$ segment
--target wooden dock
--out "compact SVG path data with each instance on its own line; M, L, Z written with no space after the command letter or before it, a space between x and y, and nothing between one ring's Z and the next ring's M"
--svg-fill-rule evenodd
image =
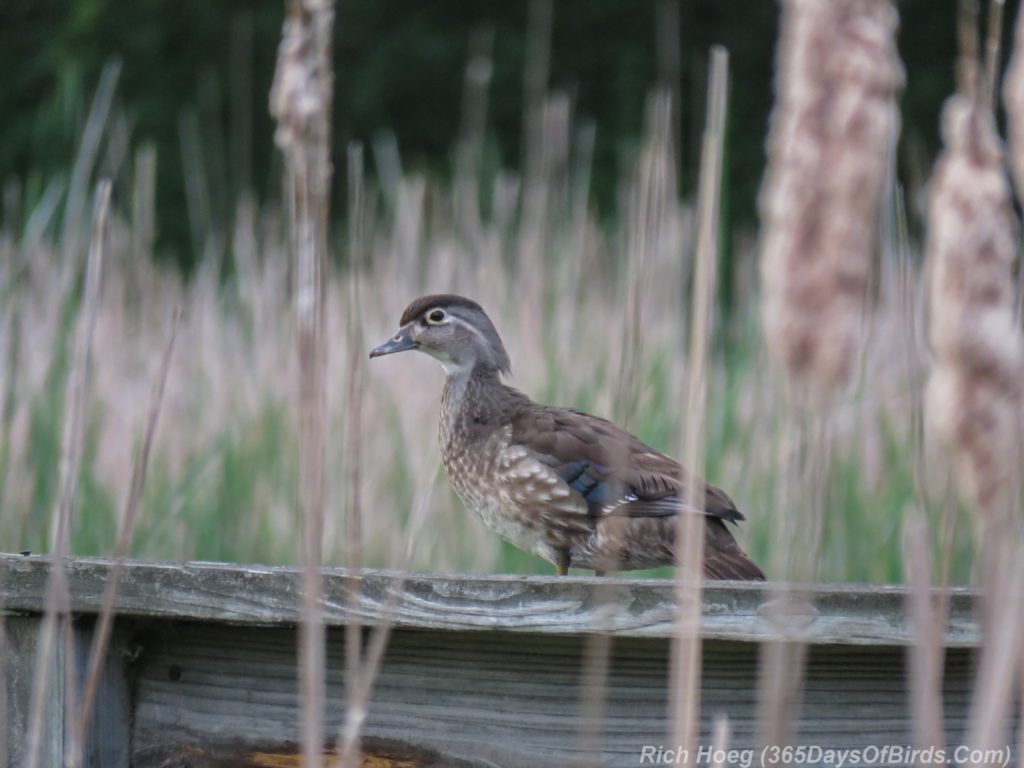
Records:
M614 578L605 579L365 572L357 582L338 569L325 571L325 615L328 626L328 733L337 734L344 709L344 625L353 617L369 628L390 617L394 628L365 723L364 766L498 766L516 768L571 765L579 752L582 657L588 636L607 632L612 643L600 764L606 766L657 765L648 749L667 749L666 682L673 623L673 585L666 581ZM106 768L296 765L299 712L296 669L296 637L302 582L299 569L221 564L128 562L116 601L116 622L86 746L85 765ZM771 586L709 582L703 600L702 744L709 744L711 719L722 713L731 720L733 749L754 748L759 645L765 641L802 640L810 646L798 743L833 749L912 744L906 685L906 646L914 641L904 613L908 591L893 586L820 586L810 590L810 605L778 599ZM8 766L22 766L34 661L51 562L46 558L0 555L0 606L3 610L5 722ZM73 643L59 648L47 710L42 766L61 765L69 703L81 685L84 663L112 563L101 559L67 560ZM979 642L973 590L949 590L950 619L945 629L944 701L948 744L961 743L966 727L973 650Z

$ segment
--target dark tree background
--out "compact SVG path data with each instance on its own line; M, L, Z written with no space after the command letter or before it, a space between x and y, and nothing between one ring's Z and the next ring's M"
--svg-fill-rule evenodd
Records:
M0 5L0 115L0 180L19 179L29 204L48 178L69 172L84 115L105 63L116 57L123 64L117 98L131 125L132 143L153 142L158 149L159 250L187 268L194 260L186 206L182 134L197 125L208 164L221 168L226 201L244 187L262 198L276 196L277 165L267 104L283 13L283 0L4 0ZM622 162L641 132L646 93L672 70L662 63L674 35L679 40L678 79L671 77L681 97L679 124L683 192L691 189L699 144L708 47L720 42L730 50L732 69L726 185L730 223L752 226L763 163L779 12L777 3L762 0L554 0L549 85L572 95L576 117L592 120L597 126L593 192L595 204L610 215L614 209L614 187ZM492 30L494 66L490 90L488 155L495 165L519 167L529 3L487 0L340 0L337 7L335 51L336 82L334 139L337 158L351 139L369 142L384 129L395 134L405 166L448 175L459 124L464 70L471 41L480 30ZM900 49L909 75L904 97L900 171L912 184L924 180L937 147L940 106L952 89L956 39L956 0L907 0L901 3ZM1015 16L1015 3L1007 7L1006 41Z

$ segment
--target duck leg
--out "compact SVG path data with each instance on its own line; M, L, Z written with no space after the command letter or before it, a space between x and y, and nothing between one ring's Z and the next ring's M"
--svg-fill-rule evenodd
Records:
M556 571L558 576L567 576L570 563L570 555L568 550L560 550L558 553L558 558L556 564Z

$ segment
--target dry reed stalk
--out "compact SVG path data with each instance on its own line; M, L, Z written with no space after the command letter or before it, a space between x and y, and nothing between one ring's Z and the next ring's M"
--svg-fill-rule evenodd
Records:
M712 728L712 759L709 764L709 768L727 768L731 765L727 760L727 756L731 739L731 726L728 717L724 715L720 715L715 718Z
M1009 165L1016 190L1018 200L1024 200L1024 12L1018 11L1015 27L1013 50L1003 88L1003 99L1006 112L1009 149ZM1017 302L1016 313L1019 324L1024 308L1024 269L1018 271Z
M221 220L214 209L214 196L210 177L214 172L206 160L199 117L195 110L190 109L180 114L178 121L181 152L185 183L185 196L194 252L201 255L201 263L206 264L216 264L223 254L223 238L219 229Z
M456 149L456 165L454 185L455 223L470 253L479 254L483 248L483 225L480 208L479 177L486 134L488 94L493 68L492 55L494 36L494 27L490 26L475 31L470 42L470 50L464 77L461 121Z
M569 256L562 261L562 270L558 280L560 296L567 297L568 305L574 310L556 313L555 320L557 324L555 339L559 346L557 353L560 359L569 359L574 353L573 349L583 285L583 273L588 243L589 201L593 161L595 130L593 123L586 123L576 131L572 175L572 191L570 197L570 231Z
M943 748L945 741L943 712L942 681L944 669L943 627L946 621L945 602L941 597L932 594L931 573L926 522L920 509L914 509L906 521L904 533L906 554L907 580L912 588L906 608L914 636L914 645L909 654L910 711L913 723L914 744L920 749Z
M894 42L898 18L890 0L788 0L784 5L779 53L776 102L769 138L769 163L760 199L763 234L761 260L765 338L769 348L793 381L825 396L846 385L856 369L864 309L875 244L876 220L890 145L896 138L899 117L894 100L903 83L903 73Z
M569 357L578 341L576 333L577 309L582 293L582 280L589 208L588 194L593 154L595 132L593 125L586 125L578 131L573 166L566 192L571 224L568 257L561 260L561 270L555 277L559 297L571 297L567 305L573 310L556 313L553 321L559 329L556 338L560 348L554 352L561 358ZM580 683L580 725L577 734L577 755L572 763L579 768L600 765L606 707L606 697L613 642L611 630L617 607L617 592L607 581L601 580L593 596L597 604L603 606L601 617L602 631L587 637L584 643ZM623 410L622 401L628 397L635 401L637 394L632 384L623 384L631 372L624 356L620 361L619 378L618 409ZM638 308L642 278L635 272L638 262L645 260L646 254L631 251L628 266L633 278L630 295ZM657 167L657 160L648 156L648 165L641 164L639 184L643 189ZM633 329L639 330L639 319L634 317ZM663 217L651 227L664 226ZM648 149L658 141L651 141Z
M978 66L980 58L978 46L978 39L980 16L980 0L957 0L957 26L958 56L955 69L957 91L961 93L973 93L977 86Z
M74 347L68 371L60 461L58 498L51 519L51 535L50 548L53 563L47 586L44 615L37 648L26 743L27 768L37 768L40 760L46 703L50 685L51 666L54 662L56 634L59 623L68 621L68 617L59 615L65 608L68 598L64 560L69 553L70 520L78 485L85 428L85 414L88 390L91 343L99 304L100 282L105 243L105 232L111 192L110 180L101 180L96 187L92 226L92 235L85 268L84 287L77 321Z
M575 757L572 764L577 768L598 767L602 762L602 749L608 680L611 664L611 655L614 639L611 633L615 617L620 610L622 599L618 590L609 579L600 579L593 594L594 603L599 607L599 631L586 637L584 641L579 690L580 705Z
M72 722L65 762L74 768L81 765L85 734L92 715L95 697L113 624L114 613L113 609L123 573L124 560L130 546L142 498L148 466L162 404L181 316L180 308L175 310L167 343L161 362L159 372L152 391L146 429L142 445L133 465L131 484L119 522L113 564L104 591L98 621L94 629L81 700L81 710Z
M670 99L667 93L653 92L648 99L646 112L647 138L643 145L629 189L626 244L625 318L622 327L622 337L617 349L618 359L613 405L613 416L616 421L629 427L639 402L639 384L644 367L641 354L646 323L645 306L649 299L653 277L655 256L667 238L671 208L675 203L676 190L671 132L671 112Z
M950 583L950 574L952 567L953 547L957 526L957 516L958 500L955 485L948 477L945 497L943 501L940 528L942 532L942 539L939 545L939 557L940 557L938 578L940 585L946 585ZM948 611L948 598L943 597L943 614Z
M604 581L598 585L595 600L605 607L602 616L602 623L606 630L585 637L584 643L580 687L580 725L577 734L577 752L572 764L578 768L601 765L601 749L606 706L606 698L611 652L613 640L610 631L615 611L614 598L609 587Z
M928 499L928 495L924 433L923 371L925 358L923 302L921 298L922 286L918 273L911 261L905 199L901 188L895 189L895 235L897 242L897 257L895 287L895 301L899 310L899 329L902 348L900 357L904 366L910 404L908 420L913 452L912 476L918 509L922 511ZM945 506L939 532L947 536L955 527L955 517L949 517ZM939 564L939 582L945 585L949 567L948 556L944 555Z
M914 643L909 652L908 674L914 742L919 749L944 747L944 729L942 683L944 664L943 630L948 616L947 591L933 592L933 573L925 508L927 493L925 478L925 449L923 437L923 388L919 386L918 367L922 354L919 330L921 315L917 294L919 282L910 262L905 204L898 189L895 199L897 253L896 300L901 312L900 327L904 351L903 360L906 366L906 379L910 387L910 405L909 418L913 456L913 476L916 501L904 522L904 547L905 579L911 586L906 609L914 636ZM950 542L955 520L948 512L952 508L945 504L939 531L945 542ZM943 588L949 575L948 545L940 556L938 583Z
M571 106L568 95L556 91L543 100L540 111L540 142L537 148L538 168L527 172L523 187L522 210L519 232L517 268L519 283L522 287L518 294L519 322L528 338L541 338L544 332L542 320L546 314L546 298L557 277L552 270L551 246L557 223L562 215L566 214L562 192L566 189L565 179L570 144ZM481 272L479 279L482 287L488 283L493 283L492 277Z
M521 213L518 230L517 261L524 287L520 292L523 309L522 319L526 326L526 331L538 339L540 332L536 318L541 317L543 308L539 302L540 288L544 285L547 245L549 191L545 162L549 145L554 137L547 136L548 88L554 0L530 0L528 11L523 89L524 107L521 146Z
M1006 748L1009 720L1012 710L1021 656L1020 638L1024 627L1024 602L1020 599L1024 585L1024 551L1019 545L1011 549L1010 560L1000 572L1001 580L986 587L985 597L990 611L994 608L998 613L998 619L987 621L983 629L983 643L972 700L967 742L972 748L987 750Z
M704 536L704 488L698 478L703 476L704 413L707 405L708 354L713 316L719 223L719 205L728 85L728 52L722 47L716 46L711 49L706 123L703 141L698 193L698 233L693 293L688 378L685 395L684 464L690 475L681 477L685 490L684 512L678 515L676 523L677 563L675 587L678 613L676 632L672 647L670 697L672 737L670 743L681 746L688 754L695 748L700 720L702 591Z
M346 684L352 686L348 693L348 704L337 741L336 758L330 761L331 768L358 768L361 764L360 741L367 714L373 684L378 674L393 626L393 616L403 592L414 542L418 539L429 510L433 492L440 470L440 462L435 462L428 482L420 485L421 490L417 494L408 528L405 532L404 539L406 546L400 554L397 566L398 576L391 586L379 618L371 633L354 674L347 676Z
M760 745L781 745L789 743L792 736L792 725L801 705L804 673L807 650L799 635L812 611L801 585L811 579L817 564L817 542L825 487L824 476L828 466L828 439L820 418L808 418L808 413L795 425L795 414L789 412L784 423L778 492L779 514L772 565L775 575L787 580L773 586L774 599L765 606L765 617L773 626L778 638L762 645L760 650L758 696L758 737Z
M230 137L227 158L231 176L228 180L236 199L248 196L254 188L252 179L254 110L253 105L253 66L255 58L254 51L254 9L248 8L232 16L230 33L228 82L229 102L229 128L226 135Z
M136 153L132 183L133 191L133 203L131 232L133 261L140 262L148 257L153 251L156 227L155 216L155 198L157 167L157 152L154 145L146 144Z
M683 70L681 62L682 27L681 22L681 0L658 0L655 7L655 56L658 87L669 92L671 108L671 132L673 144L677 149L677 176L684 176L682 164L685 148L683 143L682 122L681 117Z
M990 109L994 109L999 77L999 60L1005 0L989 0L988 27L986 38L985 63L985 101Z
M322 543L326 493L324 473L328 419L326 403L323 271L326 265L330 183L332 169L330 154L330 120L332 97L331 44L335 8L331 0L289 0L270 98L270 110L277 122L275 140L285 156L288 180L291 241L295 263L295 307L299 370L300 500L304 525L304 583L299 658L303 759L309 768L319 768L323 761L323 716L325 697L325 634L322 612Z
M764 616L772 624L777 639L762 645L760 655L758 717L759 739L762 745L787 744L793 736L792 727L801 705L807 648L799 636L814 612L805 586L817 578L820 545L834 437L826 414L799 411L790 404L785 419L783 433L777 529L772 564L774 574L783 581L769 586L775 598L765 606Z
M1019 10L1015 25L1013 50L1003 88L1003 97L1007 118L1009 153L1009 164L1016 187L1018 199L1024 199L1024 11Z
M523 86L524 102L521 167L525 176L524 191L534 190L543 183L543 107L548 85L553 17L553 0L531 0L529 4ZM528 204L532 198L528 194L524 202Z
M362 652L362 626L356 617L363 559L363 543L361 495L361 446L364 438L361 425L364 387L362 310L359 294L360 263L364 246L364 191L362 146L352 144L348 150L348 213L349 233L348 296L346 316L348 336L347 340L345 405L346 525L349 610L350 619L345 625L345 676L349 711L365 705L357 699L357 680ZM357 754L359 749L358 730L347 754ZM342 766L351 764L351 757L344 756Z
M74 257L78 252L80 231L84 225L83 218L88 200L89 181L92 177L112 108L121 69L120 60L112 59L106 63L101 74L99 85L93 98L75 157L64 207L61 239L61 261L65 266L77 263Z
M3 236L0 266L0 296L6 316L3 320L7 327L7 336L3 356L4 374L2 386L2 407L0 411L0 508L8 508L6 503L12 453L12 435L17 401L19 372L22 357L21 338L22 286L26 281L27 263L27 251L16 246L15 222L18 218L20 191L13 183L4 186L4 218L6 231Z

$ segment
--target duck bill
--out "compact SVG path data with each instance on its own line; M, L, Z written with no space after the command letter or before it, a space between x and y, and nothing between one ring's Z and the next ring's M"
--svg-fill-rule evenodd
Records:
M399 330L397 334L386 342L376 347L370 352L369 357L373 358L404 351L417 348L420 344L411 338L408 327Z

